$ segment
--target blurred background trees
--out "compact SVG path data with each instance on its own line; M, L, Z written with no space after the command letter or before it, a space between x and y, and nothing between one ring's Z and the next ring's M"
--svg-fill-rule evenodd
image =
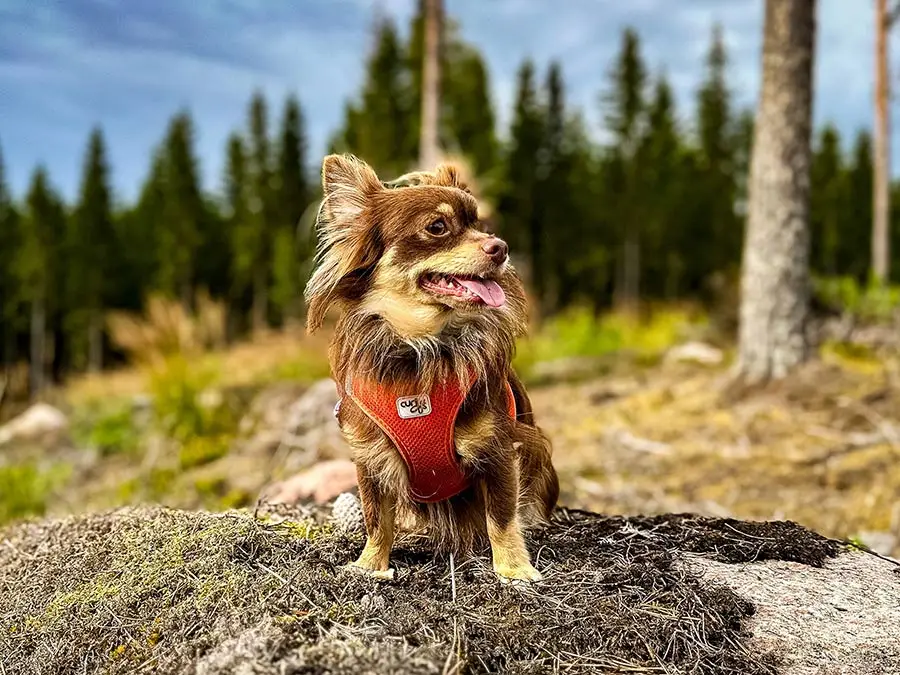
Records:
M598 63L596 104L603 128L599 134L566 99L566 74L558 63L521 63L506 133L498 131L487 65L476 47L466 42L452 16L442 16L438 62L440 96L425 112L433 110L436 143L444 154L464 157L493 213L493 224L509 241L534 299L537 316L547 316L576 304L598 311L617 305L629 307L683 299L728 306L740 267L753 130L753 112L739 107L729 85L728 52L720 29L713 26L694 105L678 110L666 72L646 66L639 33L626 28L616 56L605 70ZM201 291L225 303L230 340L303 319L301 293L313 252L308 227L318 196L318 157L309 157L301 98L272 101L257 91L248 103L246 125L230 136L219 190L209 195L201 187L202 160L195 150L196 126L188 110L176 111L148 162L146 178L134 203L122 203L113 192L102 129L89 132L80 192L73 204L63 203L45 169L37 169L27 195L10 195L0 159L0 364L30 363L32 392L71 373L113 365L121 358L106 337L103 318L113 310L141 311L153 293L170 297L191 311ZM405 32L385 18L377 21L360 91L347 102L328 149L358 153L386 179L416 168L420 152L427 31L423 3ZM873 180L871 136L865 131L848 140L828 124L814 132L811 164L810 261L815 277L849 278L865 286L870 271ZM895 239L900 227L894 212L888 232Z

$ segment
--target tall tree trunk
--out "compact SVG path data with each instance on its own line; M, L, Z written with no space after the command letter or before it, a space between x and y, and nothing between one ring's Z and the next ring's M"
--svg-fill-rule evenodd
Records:
M442 0L424 0L424 53L419 152L420 169L432 169L440 160L439 134L440 116L441 82L441 40L443 12Z
M884 283L888 281L890 272L890 235L889 231L890 213L890 148L889 87L888 34L890 26L887 11L887 0L876 0L876 43L875 118L873 184L873 215L871 249L872 274L877 283Z
M30 393L32 398L37 397L43 389L44 383L46 352L46 317L45 302L43 297L39 297L32 302L31 309L30 342Z
M88 332L88 371L94 373L99 372L103 366L103 323L101 311L93 310L89 319Z
M738 372L747 385L782 378L809 356L806 328L809 294L809 205L811 150L810 146L816 9L816 0L766 0L762 68L762 88L756 117L748 196L748 214L742 266Z
M267 307L268 303L267 290L267 278L265 266L257 266L254 272L252 313L252 331L256 333L264 331L267 326Z

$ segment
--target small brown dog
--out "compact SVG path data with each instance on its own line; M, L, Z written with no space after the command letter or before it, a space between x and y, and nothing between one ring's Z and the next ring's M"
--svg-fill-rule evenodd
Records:
M382 183L368 165L352 156L329 155L323 162L323 202L320 210L318 263L307 287L308 329L315 332L332 306L342 309L330 350L330 364L342 398L335 415L354 454L367 537L365 548L354 565L378 576L390 575L389 562L397 519L411 520L429 535L440 549L467 552L487 534L497 575L507 579L538 580L541 576L531 563L522 532L525 527L546 520L558 500L558 483L547 440L535 424L528 395L511 367L516 340L526 329L526 300L522 284L509 263L506 243L479 229L478 205L453 166L441 165L433 172L411 173L391 183Z

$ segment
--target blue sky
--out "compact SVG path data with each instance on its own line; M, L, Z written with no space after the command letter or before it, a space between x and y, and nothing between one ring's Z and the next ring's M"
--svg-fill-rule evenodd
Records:
M98 123L106 131L117 196L132 199L149 165L149 150L161 139L168 118L180 107L189 107L198 123L197 149L206 187L219 187L226 135L243 124L248 98L255 88L263 89L276 112L288 91L297 93L306 112L313 164L323 152L326 138L339 122L344 101L358 89L376 10L394 17L404 30L415 0L1 0L0 5L0 144L14 192L21 194L36 163L46 163L56 184L69 198L76 193L88 131ZM482 50L490 67L493 101L503 128L508 120L516 69L523 58L531 55L542 70L551 58L560 59L565 73L570 104L582 107L599 136L597 96L625 25L633 25L642 36L646 62L654 70L665 69L675 88L682 118L690 118L713 23L721 22L730 54L730 85L741 103L751 104L757 93L763 0L445 0L447 11L461 23L463 36ZM871 0L820 0L815 113L817 120L832 119L846 135L871 124L873 11Z

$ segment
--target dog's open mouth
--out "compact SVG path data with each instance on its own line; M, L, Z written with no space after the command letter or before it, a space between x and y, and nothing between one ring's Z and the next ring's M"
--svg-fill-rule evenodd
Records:
M476 303L482 303L491 307L502 307L506 301L505 293L498 283L494 280L476 276L469 276L432 273L423 276L420 282L422 288L436 295L449 296L465 301Z

